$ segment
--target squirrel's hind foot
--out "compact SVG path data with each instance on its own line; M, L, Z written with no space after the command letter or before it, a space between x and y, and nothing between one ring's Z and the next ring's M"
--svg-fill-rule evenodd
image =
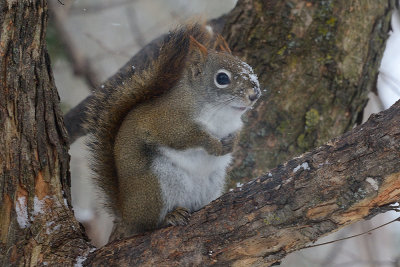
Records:
M191 215L190 211L188 209L181 207L176 207L175 209L167 214L164 219L163 225L166 226L171 226L169 225L175 226L179 226L187 225L189 221L189 219Z

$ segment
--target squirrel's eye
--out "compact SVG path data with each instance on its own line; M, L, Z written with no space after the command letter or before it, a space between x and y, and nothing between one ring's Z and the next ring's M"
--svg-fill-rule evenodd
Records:
M228 86L230 84L231 80L231 74L229 71L222 69L216 73L214 81L217 87L220 88L224 88Z

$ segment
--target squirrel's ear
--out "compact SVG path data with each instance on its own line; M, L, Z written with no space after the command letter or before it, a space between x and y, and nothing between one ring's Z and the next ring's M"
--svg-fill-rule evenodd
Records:
M206 60L208 53L208 51L206 47L200 43L192 36L190 36L190 37L189 57L191 62L191 66L195 68L195 69L193 74L196 75L200 72L200 68L201 70L203 64Z
M216 39L214 45L214 50L219 51L226 52L230 54L232 53L227 42L226 41L222 36L223 35L218 34L216 37Z
M190 49L191 53L196 52L198 52L202 54L202 57L206 58L208 54L208 51L206 47L200 43L192 36L190 36Z

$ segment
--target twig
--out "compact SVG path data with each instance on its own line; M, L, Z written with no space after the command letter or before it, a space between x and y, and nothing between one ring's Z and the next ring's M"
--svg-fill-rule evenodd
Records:
M341 241L349 239L360 236L371 233L373 231L383 227L392 223L398 221L400 222L400 217L399 217L395 219L377 227L371 229L365 232L358 234L335 240L314 245L307 246L302 249L312 248L324 245L330 244Z
M85 37L86 36L97 44L97 45L108 53L116 56L120 56L126 58L132 56L122 51L119 51L117 52L108 47L98 39L90 33L85 33Z

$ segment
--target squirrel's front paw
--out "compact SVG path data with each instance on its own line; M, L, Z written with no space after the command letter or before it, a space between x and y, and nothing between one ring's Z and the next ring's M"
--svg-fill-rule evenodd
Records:
M223 154L227 154L232 152L233 150L233 148L236 142L236 135L234 134L229 134L229 135L221 139Z
M181 225L187 225L191 214L189 210L185 208L182 207L178 207L174 210L168 213L164 219L164 221L163 225L167 226L170 225L176 226Z

